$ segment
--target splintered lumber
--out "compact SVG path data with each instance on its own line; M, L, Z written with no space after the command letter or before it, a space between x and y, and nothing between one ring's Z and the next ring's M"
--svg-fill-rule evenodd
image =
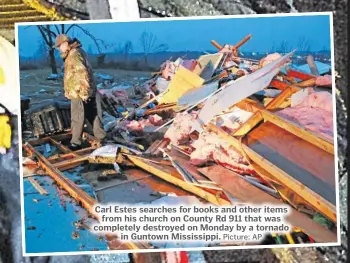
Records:
M54 163L53 166L58 169L62 170L66 170L71 169L78 166L82 164L83 162L88 160L90 156L90 154L85 154L87 155L79 156L78 156L72 159L65 160L61 162Z
M70 180L59 170L50 164L48 160L40 153L34 149L35 148L28 143L22 145L25 150L33 154L37 159L38 165L47 172L49 176L50 176L60 185L75 199L82 203L82 204L92 215L97 216L92 208L96 203L96 201Z
M131 155L126 156L137 166L148 172L157 176L160 178L185 190L196 195L209 202L216 205L230 205L230 202L215 195L196 186L186 182L183 180L181 175L177 173L175 169L171 169L168 167L158 165L151 162L146 159Z
M315 78L315 76L305 73L291 69L290 68L287 72L287 76L292 77L299 79L303 81L308 80Z
M238 49L239 48L249 40L250 40L250 39L252 35L250 34L247 35L247 36L234 46L234 49Z
M308 55L306 61L307 59L307 64L309 65L310 69L312 75L318 76L320 75L316 65L312 56L310 55Z
M244 77L239 79L228 85L222 90L209 98L199 113L195 123L194 124L192 130L196 130L200 133L203 129L202 126L208 123L215 116L245 98L267 87L268 85L293 53L294 51L289 53L275 61L260 69Z
M274 113L262 108L258 105L253 103L249 103L250 109L248 111L255 111L255 114L242 125L238 130L234 132L233 136L242 136L246 134L262 121L268 121L299 137L308 142L312 144L333 155L334 155L334 144L330 141L322 136L314 132L310 131L299 125L291 122L280 117ZM277 108L283 102L285 97L288 96L284 92L288 93L285 89L282 93L277 96L274 104ZM241 102L240 104L235 104L239 107L247 110L247 106L243 106ZM270 104L265 108L269 109Z
M211 40L211 44L215 46L218 50L221 50L222 48L222 46L214 40Z
M266 155L266 158L291 175L314 191L319 193L329 201L335 204L335 168L334 155L328 153L287 131L277 126L270 122L265 122L247 135L247 145L258 153Z
M250 147L246 145L236 138L230 135L218 127L210 123L209 123L207 127L210 130L218 134L218 135L229 143L244 156L253 162L260 166L269 173L276 177L284 185L285 185L293 191L300 195L309 205L327 217L334 222L336 222L336 206L317 193L316 193L302 183L286 172L258 153ZM264 179L264 175L258 174Z
M252 35L250 34L248 35L235 45L233 47L234 50L236 50L246 43L250 39ZM218 43L214 40L212 40L211 43L213 45L219 50L221 50L223 47Z
M94 199L78 186L75 184L68 178L58 169L51 164L42 154L35 150L33 146L28 143L23 144L23 148L33 156L37 157L37 162L40 167L47 172L48 175L53 178L53 180L72 196L76 201L80 202L85 209L98 220L100 220L99 215L95 212L94 207L98 202ZM110 249L137 249L150 248L142 242L136 243L120 241L115 235L107 234L106 236L109 241L108 244ZM114 243L118 243L120 245L115 247Z
M285 100L291 96L291 95L295 93L295 90L291 87L287 87L289 88L284 89L280 94L267 104L265 108L269 110L271 110L279 108Z
M35 179L30 177L31 178L27 178L27 179L33 186L41 195L47 195L48 193Z
M60 143L52 138L49 138L49 141L53 144L61 151L64 153L70 153L74 155L76 154L66 146L61 143Z
M295 135L310 143L311 143L329 153L333 155L334 155L334 143L325 138L319 135L314 132L308 130L299 125L286 120L282 118L277 115L270 112L266 110L261 110L260 112L262 115L265 121L268 121L274 124Z
M150 154L151 153L158 148L159 143L160 145L161 140L155 140L151 145L145 152L146 154Z
M254 205L260 205L264 204L269 205L284 205L281 201L273 197L239 177L236 173L218 165L199 169L200 172L213 181L222 186L225 190L238 199L243 202ZM311 236L316 241L322 243L337 242L337 235L319 224L313 221L307 216L291 208L291 213L286 218L287 222L293 226L303 230L303 232Z

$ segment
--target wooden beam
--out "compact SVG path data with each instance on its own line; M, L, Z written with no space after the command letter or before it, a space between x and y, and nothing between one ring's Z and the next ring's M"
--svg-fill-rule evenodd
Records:
M65 153L69 153L75 155L76 155L75 153L66 146L59 142L53 139L54 138L49 138L49 142L50 142L58 148L61 152Z
M198 196L207 201L213 204L218 205L231 205L231 203L204 190L198 187L186 182L185 181L165 172L162 166L157 165L137 156L130 155L126 155L135 165L150 173L155 175L162 179L183 189Z
M50 162L55 161L63 161L65 158L66 157L78 155L80 155L92 152L94 149L95 151L95 147L87 147L89 148L85 148L75 151L70 152L72 153L60 154L54 155L47 158Z
M256 112L253 116L246 121L241 127L232 134L234 136L243 136L249 132L263 120L262 114L260 112Z
M33 146L28 143L22 145L25 151L26 151L37 157L39 166L46 171L48 175L54 179L58 184L62 186L64 190L68 192L73 198L82 204L82 206L86 208L88 212L92 215L97 219L100 220L99 215L95 212L93 208L98 202L94 199L78 186L75 184L68 178L59 170L50 163L42 154L35 150ZM142 242L135 243L131 242L123 242L123 248L129 249L140 249L149 248ZM113 246L113 243L107 243L111 249L122 249L122 248ZM116 235L107 234L107 236L110 240L113 236L115 241Z
M237 139L227 133L218 127L210 123L209 122L207 128L215 132L226 141L229 143L244 156L246 156L254 162L272 175L277 177L280 182L298 194L307 201L310 205L336 223L336 207L318 194L312 191L304 185L282 170L251 149L246 145L242 143Z
M41 195L48 195L48 193L34 178L30 177L27 178L27 179L33 186Z
M297 136L306 141L316 146L333 155L334 155L334 144L325 138L323 138L317 134L311 131L309 131L303 127L288 121L282 118L277 115L270 112L266 110L262 110L260 111L265 121L269 121L274 124Z
M63 169L67 167L70 167L70 169L72 168L80 165L90 157L90 154L85 154L87 155L78 156L75 158L71 159L56 163L53 164L53 168L54 167L58 169Z
M289 87L289 88L284 89L281 93L270 102L267 104L265 108L269 110L275 109L279 107L282 103L294 93L295 93L295 90L293 88Z
M303 81L308 80L314 78L315 78L315 76L308 74L298 71L291 69L290 68L287 72L287 76L293 77L299 79Z
M275 198L258 188L249 183L232 171L221 166L218 165L214 166L197 169L211 180L217 182L225 190L231 194L232 196L245 203L256 205L268 204L279 205L283 205L282 201ZM286 221L292 226L303 230L303 232L313 237L318 242L336 242L337 238L336 234L317 223L305 215L291 208L291 213L286 216Z

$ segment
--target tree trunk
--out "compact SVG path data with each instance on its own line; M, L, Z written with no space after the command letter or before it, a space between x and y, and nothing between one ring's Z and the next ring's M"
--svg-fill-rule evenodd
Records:
M55 58L54 49L52 48L51 47L49 51L50 61L50 65L52 70L52 74L58 74L56 61Z
M104 65L105 58L105 54L101 54L97 56L97 66L98 68Z

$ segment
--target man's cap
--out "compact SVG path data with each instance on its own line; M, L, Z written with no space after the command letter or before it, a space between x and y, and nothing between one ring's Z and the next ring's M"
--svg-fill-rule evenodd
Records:
M61 34L56 37L55 45L52 47L55 48L59 47L62 43L66 42L70 42L72 40L65 34Z

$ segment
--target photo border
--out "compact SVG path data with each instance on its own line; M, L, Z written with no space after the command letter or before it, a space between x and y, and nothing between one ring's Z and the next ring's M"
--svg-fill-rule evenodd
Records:
M73 24L89 24L112 23L144 22L165 21L199 20L222 19L264 18L265 17L314 16L328 15L330 23L331 54L332 78L333 127L334 133L334 152L336 195L337 231L337 242L329 243L292 244L275 245L261 245L239 246L229 246L182 248L149 249L127 250L111 250L89 251L63 252L26 253L26 248L24 214L23 163L21 113L21 100L18 101L19 110L18 121L19 158L19 160L21 205L22 248L22 254L24 257L39 256L58 256L81 255L119 254L120 253L141 253L175 251L198 251L250 249L279 248L293 248L316 247L320 247L341 246L340 216L339 176L338 165L338 149L337 138L338 134L337 129L336 98L335 71L334 29L333 24L334 19L333 12L329 11L327 12L315 12L293 13L263 14L235 15L207 16L174 17L166 18L143 18L128 20L105 19L97 20L83 20L53 21L25 22L15 23L15 37L17 61L17 85L19 97L21 93L20 84L20 65L18 29L19 26L40 25Z

